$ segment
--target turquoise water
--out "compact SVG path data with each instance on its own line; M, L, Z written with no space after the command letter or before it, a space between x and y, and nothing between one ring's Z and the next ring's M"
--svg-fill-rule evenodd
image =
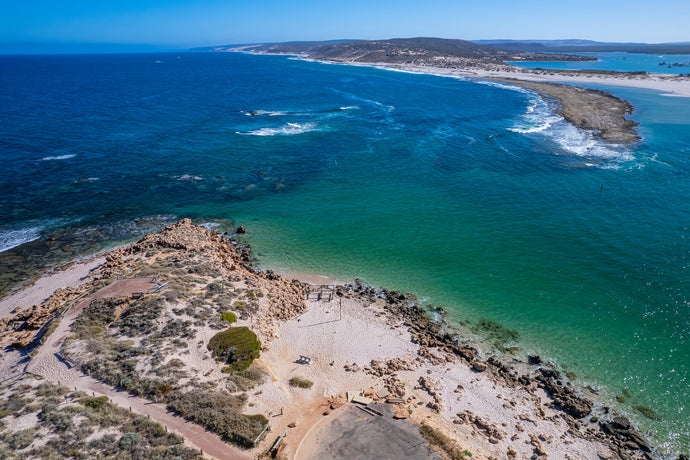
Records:
M690 292L688 274L690 195L690 105L686 99L663 97L654 92L609 88L634 103L643 141L630 147L605 145L566 124L533 94L521 90L448 78L298 61L284 57L189 53L180 55L1 57L0 114L0 158L8 172L0 177L0 241L5 245L0 260L45 243L45 237L58 229L102 231L104 240L117 240L133 232L133 218L151 215L233 220L246 226L262 266L321 274L349 281L356 276L371 284L413 292L426 302L445 307L453 320L473 322L488 318L516 331L521 352L539 353L575 373L577 382L598 386L608 405L625 389L631 396L617 408L638 423L659 448L659 455L671 457L688 448L690 426L688 411ZM657 421L643 418L636 405L650 406L661 416Z
M690 74L690 55L664 55L617 52L607 52L605 53L569 53L579 55L596 57L598 61L566 62L510 62L514 65L525 68L562 69L607 70L626 72L643 71L652 73L683 74Z

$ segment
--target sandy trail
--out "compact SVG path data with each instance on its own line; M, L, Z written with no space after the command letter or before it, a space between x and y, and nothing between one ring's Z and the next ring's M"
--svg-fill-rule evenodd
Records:
M146 415L170 430L183 436L188 444L203 451L204 455L219 459L238 460L252 458L244 452L222 441L220 437L199 426L169 412L164 406L116 389L85 375L62 358L60 351L73 323L79 315L94 299L121 296L128 296L136 292L143 292L156 285L151 278L120 279L80 302L67 313L57 328L40 348L38 353L27 365L24 371L42 376L48 380L96 395L107 396L112 402L142 415Z

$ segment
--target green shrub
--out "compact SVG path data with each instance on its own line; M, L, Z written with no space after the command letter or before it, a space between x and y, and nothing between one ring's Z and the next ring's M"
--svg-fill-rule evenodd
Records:
M133 448L136 445L141 442L142 438L139 433L132 432L128 432L121 437L119 441L119 447L124 450L128 450Z
M32 444L35 438L36 431L38 431L38 426L34 426L26 429L14 432L5 440L9 448L14 451L20 450L26 448Z
M85 407L93 409L98 410L108 404L109 400L108 396L98 396L100 397L88 398L88 397L81 400L81 402Z
M246 303L242 301L236 301L235 303L234 301L233 307L238 310L242 310L242 309L246 308Z
M289 380L289 384L294 387L296 387L308 389L312 387L314 383L314 382L299 376L294 376Z
M158 396L164 396L174 389L173 385L167 384L160 384L156 387L155 394Z
M123 297L113 298L95 299L88 305L75 321L73 326L73 330L79 338L83 339L97 334L107 327L115 318L117 310L122 310L126 309L130 299Z
M261 343L253 332L246 327L234 327L218 333L210 340L207 347L217 359L224 360L228 363L231 371L243 371L247 369L255 359L260 356L260 351Z
M227 312L222 313L221 318L222 320L226 321L231 324L235 322L237 319L236 315L232 312L229 311Z

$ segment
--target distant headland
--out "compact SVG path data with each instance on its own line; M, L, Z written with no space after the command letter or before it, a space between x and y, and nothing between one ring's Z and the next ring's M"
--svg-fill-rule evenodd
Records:
M689 44L666 44L658 45L606 43L583 41L544 41L528 42L499 40L482 42L424 37L366 41L362 40L314 42L292 42L244 45L228 45L196 49L196 51L227 52L242 52L256 54L285 54L298 55L306 59L398 69L415 72L460 76L500 82L524 87L535 91L547 99L558 104L557 113L579 128L591 131L593 135L609 142L630 143L640 139L635 129L637 123L625 118L633 113L632 104L603 91L561 84L565 82L638 87L658 90L674 96L690 96L690 77L681 75L667 75L642 72L524 69L510 64L511 62L546 61L567 61L572 62L597 60L594 56L564 53L610 50L633 52L663 52L670 54L690 51ZM538 84L534 82L550 82Z

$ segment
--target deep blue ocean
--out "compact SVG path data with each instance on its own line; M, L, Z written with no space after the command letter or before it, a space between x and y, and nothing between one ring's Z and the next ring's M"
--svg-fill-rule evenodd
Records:
M632 146L607 145L565 123L535 94L515 88L451 78L301 61L287 57L213 53L0 57L0 281L8 284L19 269L70 258L130 239L179 218L189 217L227 228L243 223L261 266L351 281L356 276L373 285L414 292L422 301L447 308L450 321L463 322L476 339L486 341L489 353L517 345L516 357L535 352L559 364L577 384L598 388L601 402L632 419L656 445L660 456L674 458L690 444L690 101L644 90L605 88L633 103L642 141ZM518 333L502 343L475 325L486 318ZM659 418L646 418L636 406L649 406Z

